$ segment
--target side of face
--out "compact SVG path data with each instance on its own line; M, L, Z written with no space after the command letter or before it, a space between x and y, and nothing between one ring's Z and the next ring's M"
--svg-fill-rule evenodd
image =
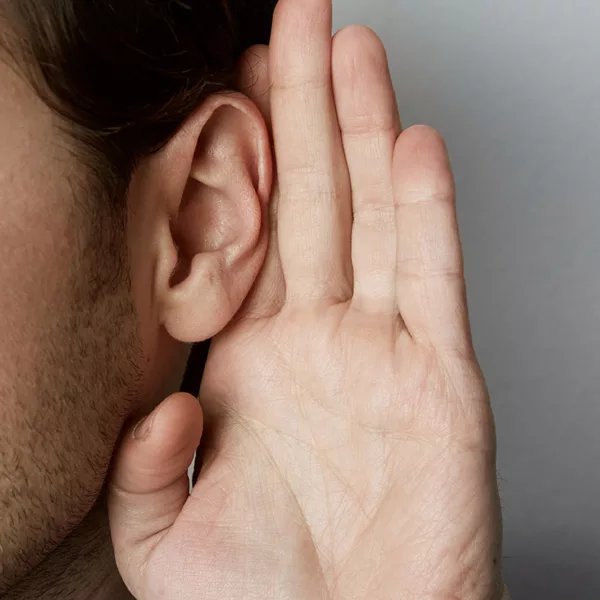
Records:
M91 211L83 192L85 184L66 146L57 135L55 118L29 87L6 63L0 62L0 249L0 474L0 505L3 517L0 526L0 592L25 569L61 539L88 510L102 482L102 475L122 420L143 392L145 353L139 342L139 324L128 290L124 227L112 229L112 219L104 210Z
M271 183L271 159L267 129L257 109L242 96L231 94L208 98L162 151L142 161L132 178L126 205L121 212L95 193L63 127L30 86L6 61L0 63L0 378L0 596L58 545L91 508L101 489L115 443L128 417L145 411L179 384L189 343L210 338L228 323L240 306L259 271L267 248L266 215Z

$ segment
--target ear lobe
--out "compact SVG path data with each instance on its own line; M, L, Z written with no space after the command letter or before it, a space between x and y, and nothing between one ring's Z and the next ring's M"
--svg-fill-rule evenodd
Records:
M198 342L212 337L225 327L239 309L253 285L263 263L268 243L268 206L272 182L272 162L270 141L265 123L257 107L241 94L227 93L213 96L206 101L163 151L157 164L165 180L162 190L168 190L169 198L165 198L159 247L161 255L157 264L156 277L164 326L172 337L186 343Z

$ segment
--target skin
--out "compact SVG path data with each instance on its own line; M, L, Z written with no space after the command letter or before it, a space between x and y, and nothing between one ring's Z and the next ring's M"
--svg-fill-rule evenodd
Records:
M469 327L452 176L445 145L437 132L423 126L402 131L383 45L370 30L350 27L331 38L331 4L329 0L280 0L270 48L254 48L252 69L240 79L255 82L252 93L272 127L277 171L272 213L274 230L266 263L257 283L234 323L218 336L211 350L200 401L179 393L171 397L123 439L110 485L109 510L117 563L128 588L138 600L207 598L291 598L439 600L497 600L505 593L501 573L501 523L495 467L494 424L486 387L473 349ZM186 470L202 437L204 463L197 483L190 495Z
M211 337L233 317L256 278L267 249L266 213L271 185L272 158L266 124L255 105L237 93L207 98L163 151L142 161L133 176L127 198L108 200L93 183L64 124L37 97L16 57L1 55L0 60L0 296L0 512L0 598L95 598L130 597L117 575L109 534L105 499L101 493L115 446L126 422L152 409L164 396L178 389L191 343Z

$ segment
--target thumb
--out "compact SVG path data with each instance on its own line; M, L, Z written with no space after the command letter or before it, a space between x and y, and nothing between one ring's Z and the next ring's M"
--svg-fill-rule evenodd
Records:
M192 462L202 434L203 417L201 408L197 400L188 394L179 393L171 396L162 402L150 415L127 432L115 456L114 466L109 482L108 506L111 531L117 564L122 577L131 591L140 590L143 567L153 551L178 517L189 495L188 468Z

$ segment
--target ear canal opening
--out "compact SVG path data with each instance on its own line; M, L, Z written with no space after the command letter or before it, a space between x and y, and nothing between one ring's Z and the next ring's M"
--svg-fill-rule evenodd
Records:
M191 260L187 257L183 255L178 239L176 228L171 223L171 234L177 254L177 261L175 267L174 267L169 279L169 286L172 288L182 283L190 275L191 269Z

